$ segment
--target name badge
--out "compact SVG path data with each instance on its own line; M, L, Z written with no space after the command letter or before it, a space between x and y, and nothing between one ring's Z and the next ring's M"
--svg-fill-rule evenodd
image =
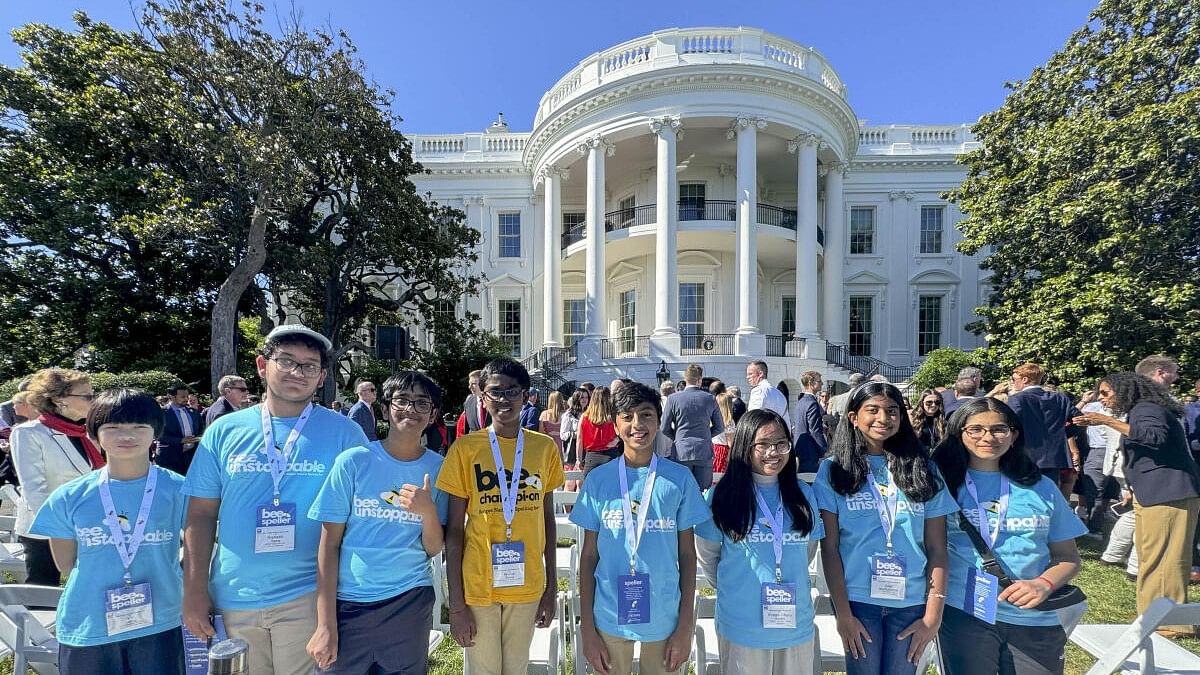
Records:
M131 631L153 626L153 609L150 583L139 583L111 589L105 591L105 615L108 635L112 636Z
M492 562L493 588L500 588L525 586L525 550L523 541L492 544Z
M261 505L256 509L255 554L293 551L295 546L296 508L295 503L282 503L277 506L273 504Z
M870 568L871 574L870 597L875 599L898 600L906 599L906 566L904 558L898 555L889 555L880 553L870 557Z
M986 571L970 569L965 591L969 594L964 604L974 617L989 624L994 624L996 620L999 587L997 578Z
M649 575L644 573L618 576L618 603L617 612L619 625L641 624L650 622L650 584Z
M795 583L782 583L762 582L761 587L762 619L764 628L796 629L797 587Z

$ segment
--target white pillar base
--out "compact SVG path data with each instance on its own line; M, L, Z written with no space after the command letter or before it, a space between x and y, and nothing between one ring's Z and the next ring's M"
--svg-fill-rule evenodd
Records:
M599 366L602 361L602 353L601 338L596 336L584 336L579 339L576 344L576 367L580 367Z
M649 357L652 359L678 359L681 349L681 339L678 332L665 332L661 334L651 334L649 341Z
M766 350L766 336L755 330L747 330L739 329L735 334L735 354L739 356L745 356L760 359L765 358Z

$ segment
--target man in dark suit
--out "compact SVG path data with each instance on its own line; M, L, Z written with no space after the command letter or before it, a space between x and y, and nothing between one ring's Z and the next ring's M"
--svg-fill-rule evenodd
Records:
M203 419L188 404L189 388L185 385L179 384L168 388L169 403L163 410L164 424L163 431L158 441L155 463L182 475L186 474L203 430Z
M816 371L806 371L801 378L802 391L794 407L793 429L795 436L794 448L800 472L816 473L820 459L826 454L828 444L824 429L823 419L824 413L816 396L823 386L821 374Z
M1026 452L1043 474L1061 487L1065 481L1074 482L1073 476L1064 478L1064 470L1074 468L1079 456L1072 434L1068 434L1068 426L1079 413L1074 407L1070 398L1061 392L1043 389L1045 371L1036 363L1026 362L1012 372L1013 393L1008 400L1008 404L1020 417L1024 428Z
M356 389L358 400L350 409L348 416L361 426L369 441L377 441L376 419L373 407L376 397L376 387L372 382L363 380L357 384Z
M740 387L736 385L731 385L727 387L727 392L731 394L732 398L731 403L733 421L736 424L747 410L747 406L741 395Z
M471 394L466 397L463 404L463 412L459 417L456 426L456 438L486 428L490 424L491 420L481 398L482 392L480 379L482 374L482 370L476 370L469 374L468 383Z
M982 381L982 371L975 367L964 367L959 372L954 385L945 389L941 393L944 414L948 418L957 408L968 400L986 395L981 389ZM971 380L971 385L968 393L964 395L959 389L958 383L963 380Z
M725 429L723 421L714 396L700 386L703 376L702 366L692 363L684 371L686 385L684 390L668 397L661 421L661 433L675 443L669 458L689 468L702 491L711 486L713 454L712 438Z
M242 377L235 375L226 375L218 382L218 389L220 396L205 412L205 429L209 426L218 418L226 414L242 409L243 403L249 392L246 382Z

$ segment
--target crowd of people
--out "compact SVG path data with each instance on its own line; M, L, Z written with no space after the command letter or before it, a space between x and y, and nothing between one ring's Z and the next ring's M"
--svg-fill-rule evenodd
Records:
M224 378L219 400L203 412L180 385L162 402L128 387L95 393L86 373L54 368L36 373L1 410L20 494L16 526L25 550L30 583L55 585L68 576L56 619L61 673L183 673L182 627L203 640L224 632L247 642L252 674L425 672L434 597L431 558L444 551L450 630L475 674L524 675L533 632L554 620L558 593L554 491L579 491L568 518L580 528L578 641L595 673L630 673L637 647L640 673L678 673L691 649L697 564L716 591L716 626L723 673L810 673L817 649L808 570L818 550L849 673L913 673L928 644L937 638L948 673L1062 673L1066 636L1054 611L1083 599L1070 581L1080 568L1077 537L1112 533L1104 559L1133 566L1139 613L1157 596L1185 601L1200 500L1199 402L1172 397L1179 366L1166 356L1149 356L1133 372L1108 374L1077 401L1050 386L1037 363L1016 367L1009 381L985 393L979 370L966 368L949 388L920 391L910 400L883 378L853 377L850 390L831 396L818 372L803 373L795 401L770 383L767 363L746 364L747 396L689 364L682 382L654 388L625 378L540 399L521 363L499 357L471 375L462 413L446 425L442 387L422 373L403 370L380 384L357 382L355 404L340 411L312 402L329 366L329 340L300 325L273 330L255 364L266 391L262 404L251 404L244 378ZM1172 626L1169 634L1192 634L1192 626Z

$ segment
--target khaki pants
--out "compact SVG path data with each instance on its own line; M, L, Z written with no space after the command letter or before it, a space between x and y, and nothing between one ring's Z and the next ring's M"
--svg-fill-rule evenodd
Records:
M466 648L466 665L465 672L471 675L526 675L527 671L537 609L538 601L526 603L500 604L470 607L476 624L476 633L474 646Z
M603 631L597 630L607 649L609 654L610 675L629 675L632 671L635 641L612 635ZM666 640L655 642L641 642L639 661L639 675L673 675L676 671L666 671L663 664Z
M719 661L723 675L809 675L820 670L815 659L815 639L787 648L769 649L752 648L733 643L718 634Z
M1139 564L1137 584L1137 611L1140 615L1156 598L1167 597L1178 603L1187 602L1187 591L1192 558L1193 535L1200 512L1200 496L1151 506L1143 506L1134 499L1136 524L1134 537ZM1194 634L1194 626L1162 626L1162 628Z
M306 652L306 647L316 628L316 593L312 592L295 599L273 607L253 610L219 610L223 616L228 637L245 640L249 647L249 675L310 675L316 665Z

